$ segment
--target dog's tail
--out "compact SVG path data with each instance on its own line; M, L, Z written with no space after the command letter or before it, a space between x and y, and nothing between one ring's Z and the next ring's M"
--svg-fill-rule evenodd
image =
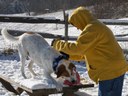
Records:
M19 41L19 37L18 36L16 37L17 36L12 36L12 35L8 33L6 28L3 28L1 31L1 35L2 35L5 41L9 41L10 42L15 43Z

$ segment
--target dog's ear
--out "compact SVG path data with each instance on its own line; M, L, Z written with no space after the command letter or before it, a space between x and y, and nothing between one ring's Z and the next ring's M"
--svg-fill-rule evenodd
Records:
M62 75L65 70L65 66L64 65L60 65L58 68L56 73L55 74L57 75L57 79L58 78Z
M76 66L72 63L69 64L69 69L72 70L73 70L74 67L76 70Z
M58 79L61 75L61 74L62 73L58 72L56 74Z

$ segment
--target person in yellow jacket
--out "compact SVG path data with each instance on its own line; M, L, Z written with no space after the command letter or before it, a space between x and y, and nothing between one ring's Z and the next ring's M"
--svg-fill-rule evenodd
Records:
M71 24L82 31L82 32L78 37L75 43L73 43L56 39L52 42L53 48L54 48L59 51L61 51L69 55L70 60L75 60L80 61L84 59L85 60L87 69L89 76L94 82L99 83L99 87L98 96L121 96L122 92L123 83L124 77L124 75L128 69L128 65L126 61L122 50L114 36L112 32L106 25L102 23L93 16L89 11L84 8L86 7L79 7L74 10L69 19L69 23Z

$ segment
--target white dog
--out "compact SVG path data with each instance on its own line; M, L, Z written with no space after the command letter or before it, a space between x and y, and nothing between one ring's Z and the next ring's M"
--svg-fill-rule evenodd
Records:
M1 33L5 40L13 43L17 45L21 63L22 64L21 69L22 75L25 79L26 77L24 73L25 62L27 57L28 57L30 58L30 62L28 66L33 78L36 75L32 68L33 63L38 64L38 66L44 70L44 75L48 78L52 79L57 86L58 89L63 87L61 86L52 78L51 73L55 72L55 73L57 76L57 78L61 77L66 79L67 80L74 82L76 80L76 76L73 72L74 67L75 68L74 64L70 63L65 56L51 47L41 35L34 33L31 32L25 33L19 36L13 36L8 33L6 28L3 28L1 32Z

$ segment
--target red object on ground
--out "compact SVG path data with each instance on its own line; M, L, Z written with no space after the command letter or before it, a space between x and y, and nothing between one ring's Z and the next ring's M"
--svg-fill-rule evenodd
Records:
M67 80L65 80L63 84L65 85L72 86L77 85L81 85L80 81L80 77L79 73L75 70L74 71L76 75L77 79L78 80L74 83L73 83Z

